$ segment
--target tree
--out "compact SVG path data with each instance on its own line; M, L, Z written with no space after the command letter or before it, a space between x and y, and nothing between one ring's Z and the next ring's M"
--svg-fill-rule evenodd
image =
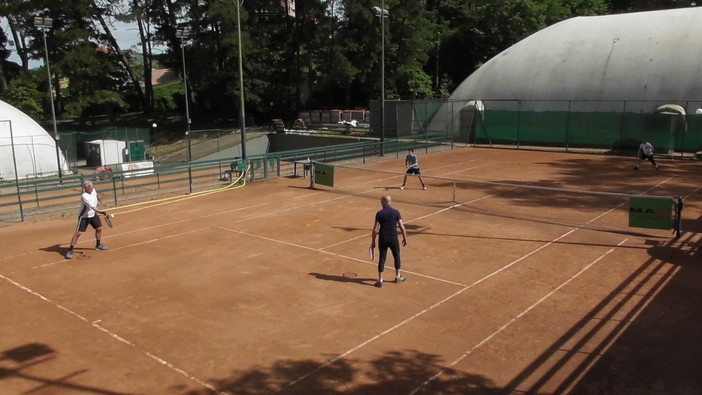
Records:
M0 26L0 94L6 91L8 87L6 76L5 77L4 65L10 54L10 53L7 49L7 37L3 29Z
M618 13L642 11L657 10L676 8L688 7L696 2L689 0L684 1L678 0L608 0L607 3L609 10L613 13Z
M109 47L113 49L114 53L118 55L118 59L128 76L132 84L132 88L137 94L144 106L145 109L149 108L145 100L144 94L136 74L131 65L126 53L121 49L119 44L115 38L106 19L107 16L113 14L112 5L110 2L101 2L100 7L95 0L91 0L90 6L91 4L94 14L94 18L98 21L104 32L105 40L109 43Z
M381 21L371 8L380 5L380 0L296 0L296 16L289 16L279 0L244 1L232 0L6 0L0 4L0 17L6 18L9 32L0 32L0 60L7 58L9 37L15 43L23 72L29 77L19 85L24 87L31 80L40 91L46 91L45 74L29 72L30 59L44 60L43 36L31 21L35 15L54 18L54 27L46 32L56 105L60 117L64 108L71 114L85 116L123 110L126 98L137 97L147 113L155 106L151 74L156 62L152 49L156 45L168 48L158 59L164 65L184 73L181 58L184 49L187 64L189 101L197 117L237 118L240 98L244 97L248 115L286 118L303 109L366 106L369 100L380 97L381 64L385 66L385 98L425 98L445 95L478 67L516 42L545 27L574 16L689 6L687 2L672 0L464 0L384 0L390 16L385 19L385 56L381 62ZM139 31L143 57L143 90L131 59L120 47L113 34L112 19L135 23ZM15 76L0 61L0 90L8 91ZM174 86L167 101L179 104L178 113L183 113L184 96L181 87ZM182 41L176 37L176 30L183 26L191 27L191 37ZM243 76L239 74L239 41L244 62ZM239 79L244 80L244 92L240 92ZM242 17L237 19L237 3Z
M389 98L427 98L432 96L431 79L423 68L429 59L429 52L434 45L433 32L430 28L431 14L423 8L421 2L414 0L401 0L390 8L390 36L392 40L385 46L390 48L389 66L390 78L390 92L385 95Z
M24 74L10 81L7 89L4 93L4 100L28 115L38 122L41 120L41 116L42 110L41 103L43 95L37 89L33 78L29 74Z
M574 16L603 14L606 10L605 0L568 0L564 1L554 0L499 0L477 1L447 0L445 1L434 1L431 9L434 13L437 25L442 26L442 47L440 68L454 83L459 83L481 65L507 48L531 34L552 24Z

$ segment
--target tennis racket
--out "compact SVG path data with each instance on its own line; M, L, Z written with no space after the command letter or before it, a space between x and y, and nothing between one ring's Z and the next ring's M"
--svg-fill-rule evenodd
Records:
M369 257L372 262L374 259L374 247L369 247Z
M114 227L113 226L113 223L111 219L111 217L113 217L114 216L106 213L105 216L105 221L110 228Z

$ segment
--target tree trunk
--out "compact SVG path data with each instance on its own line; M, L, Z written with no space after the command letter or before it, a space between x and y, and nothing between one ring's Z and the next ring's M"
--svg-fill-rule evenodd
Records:
M24 38L19 36L22 34L18 31L16 22L12 16L8 15L7 18L10 29L15 45L17 53L21 60L22 66L22 70L25 74L29 72L29 61L28 52Z
M5 77L4 67L3 66L5 61L0 59L0 92L6 92L8 87L6 78Z
M119 56L119 58L128 73L134 89L137 93L142 103L145 103L144 93L129 60L126 55L121 49L118 43L114 37L100 10L93 1L93 6L96 12L96 15L102 27L106 34L108 40Z
M137 17L137 22L139 29L139 33L141 40L142 46L144 81L144 90L145 94L144 99L144 104L145 112L149 113L153 110L154 104L154 100L152 80L152 57L150 41L150 34L148 31L148 26L144 27L146 22L140 17Z

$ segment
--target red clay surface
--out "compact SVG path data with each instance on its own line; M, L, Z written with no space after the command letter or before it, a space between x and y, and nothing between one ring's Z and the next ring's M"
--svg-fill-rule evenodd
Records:
M592 155L489 149L462 148L440 153L418 153L429 190L421 191L418 179L408 179L408 189L399 191L403 171L402 158L355 166L386 171L372 173L336 168L335 187L309 188L306 178L282 178L140 210L116 208L115 229L105 228L103 241L111 250L95 251L92 231L82 236L73 260L62 258L75 225L75 217L39 219L0 228L3 255L0 259L0 394L260 394L264 393L375 394L567 393L584 394L702 394L702 275L699 246L702 176L698 162L661 159L658 173L647 163L634 172L632 158ZM685 199L682 238L675 240L670 231L627 227L627 200L614 196L560 194L494 184L471 188L455 180L531 183L552 187L624 193L680 196ZM406 282L375 289L376 263L368 260L371 227L382 194L390 194L409 231L408 244L402 251ZM394 271L390 257L384 277L390 281Z

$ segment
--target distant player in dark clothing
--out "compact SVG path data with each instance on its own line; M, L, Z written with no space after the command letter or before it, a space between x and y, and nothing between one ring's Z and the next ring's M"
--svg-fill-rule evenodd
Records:
M402 221L400 212L390 206L391 199L390 196L382 196L381 201L382 209L376 213L374 226L372 232L372 237L371 248L375 248L376 244L376 236L378 236L378 249L379 253L378 270L378 279L374 286L381 288L383 285L383 274L388 248L393 253L395 272L395 282L398 283L405 281L405 277L402 276L400 271L401 267L400 246L397 229L400 229L402 236L402 246L407 246L407 236L405 227Z

